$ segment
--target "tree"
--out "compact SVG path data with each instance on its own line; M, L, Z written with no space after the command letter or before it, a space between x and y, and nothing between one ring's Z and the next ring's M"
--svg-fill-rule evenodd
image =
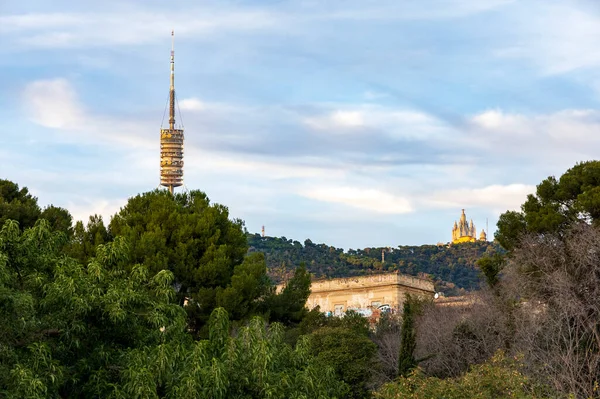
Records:
M308 312L305 305L310 293L311 278L304 264L303 264L295 270L294 275L285 285L280 293L271 297L271 301L268 304L268 310L271 321L281 322L285 324L297 324L304 319Z
M400 351L401 331L401 325L402 321L398 314L392 314L391 312L381 313L378 321L370 335L371 340L378 346L377 356L380 367L373 371L373 380L378 386L396 379L398 375L399 355Z
M354 328L346 326L327 326L318 329L309 335L313 354L324 364L333 367L338 378L350 386L343 397L348 398L370 398L369 382L373 369L376 365L375 358L376 346L365 333L359 333L360 327ZM331 317L341 321L343 318Z
M225 309L234 320L241 320L247 316L265 313L264 305L272 296L272 285L266 273L266 266L263 253L254 253L246 256L240 265L235 266L233 274L231 278L231 283L224 289L221 287L217 288L217 305Z
M72 216L69 211L63 208L49 205L40 213L40 218L47 220L51 229L53 230L62 232L70 238L72 237L73 231L73 220Z
M184 309L174 301L173 274L165 269L152 276L144 265L122 266L128 253L126 242L121 236L96 248L96 256L85 266L61 253L66 235L51 230L46 220L39 220L34 227L21 232L16 221L7 221L0 231L0 320L0 396L12 398L105 397L130 398L342 398L347 386L336 378L333 370L312 356L308 338L302 338L294 349L283 341L283 327L277 323L268 327L260 317L240 328L234 338L230 334L229 314L222 308L215 309L210 316L208 340L194 341L187 331Z
M17 222L22 230L33 226L39 217L41 212L37 202L37 198L31 195L26 187L19 189L19 185L8 180L4 180L0 179L0 226L4 225L5 221L10 219Z
M449 306L433 302L423 306L422 312L416 321L416 346L414 357L421 360L418 365L426 375L441 378L456 377L468 371L473 365L485 362L501 349L509 351L510 347L507 343L513 342L515 333L512 327L512 312L510 306L498 296L504 292L499 282L498 290L493 291L485 287L480 291L472 293L465 297L463 303Z
M102 216L96 214L89 217L87 225L85 228L82 221L77 221L73 229L72 237L66 250L69 255L84 264L88 263L90 259L94 257L96 253L96 248L111 241L111 237L104 224Z
M582 222L597 225L600 221L600 161L588 161L577 164L562 175L558 180L553 176L548 177L537 186L535 194L529 194L526 201L521 207L521 212L509 211L500 216L498 223L498 229L495 236L498 241L506 250L513 250L524 233L545 234L552 233L563 234L574 222Z
M69 237L72 235L72 216L66 209L50 205L41 210L37 202L37 198L31 195L26 187L19 189L18 184L5 180L0 179L0 226L3 226L5 221L10 219L18 222L21 229L31 228L40 217L49 221L51 229L63 232Z
M565 395L571 394L577 397L597 397L597 387L600 380L600 322L598 266L600 262L600 161L588 161L576 165L564 173L558 180L551 176L537 185L536 195L529 195L520 212L507 212L499 219L497 236L503 246L511 251L503 272L504 277L496 284L497 292L503 296L505 304L514 304L510 308L513 334L512 347L524 354L528 373L550 384L558 391Z
M0 319L4 320L0 325L0 393L9 397L108 397L122 381L124 371L128 365L126 353L136 348L153 348L185 333L185 312L173 302L172 273L164 270L152 276L144 266L134 264L128 272L116 266L126 254L126 242L120 238L111 243L97 247L97 256L85 267L62 254L65 236L59 232L53 232L46 220L41 219L33 227L20 232L16 221L7 221L0 232Z
M481 270L485 278L488 285L492 289L496 287L500 280L500 273L504 266L506 259L502 254L496 253L495 254L482 257L476 263Z
M600 266L600 232L598 228L583 223L562 234L547 234L542 237L529 235L522 238L505 270L505 289L508 294L519 301L515 311L517 324L514 348L525 355L524 361L528 372L549 384L564 395L572 394L576 397L597 397L600 378Z
M374 396L378 399L404 398L411 399L436 399L440 398L451 399L477 398L504 399L512 398L517 399L530 399L553 398L558 396L546 387L537 384L520 372L520 362L507 356L501 351L484 364L473 366L469 372L457 378L449 379L441 379L426 376L421 370L417 369L405 377L401 377L398 381L384 385Z
M144 348L129 352L127 358L129 363L123 384L117 387L117 396L130 398L160 397L222 399L231 398L295 398L342 398L347 389L346 385L337 379L331 367L326 366L310 354L309 342L305 336L294 349L283 341L283 325L275 324L267 326L261 318L255 317L233 337L229 334L229 316L223 308L216 308L212 313L208 322L210 331L208 339L184 345L178 343L162 345L151 349Z
M421 301L417 298L407 293L402 310L402 338L400 341L400 353L398 357L398 375L405 376L413 369L417 366L417 361L415 358L415 349L417 345L415 322L415 318L419 315L421 307Z
M262 295L265 281L260 275L266 269L256 266L257 259L253 258L241 267L248 249L242 221L237 219L230 220L228 209L220 204L212 204L204 193L196 190L173 195L163 190L156 190L130 198L127 204L112 218L109 228L111 235L125 237L130 244L129 254L133 263L142 263L155 273L161 270L169 270L174 274L179 303L186 306L189 318L189 327L197 333L207 334L205 326L210 314L220 303L232 310L236 303L246 303L245 311L235 310L230 316L243 317L254 308L250 304ZM248 276L253 282L244 283L238 279ZM232 298L234 292L247 296L243 298ZM236 287L231 286L238 267Z

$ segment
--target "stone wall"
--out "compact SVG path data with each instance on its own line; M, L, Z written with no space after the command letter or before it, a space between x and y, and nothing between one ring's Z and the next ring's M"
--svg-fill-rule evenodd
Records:
M371 310L387 305L393 312L401 309L406 293L421 296L434 297L434 287L433 282L415 277L394 273L376 275L316 281L311 284L311 294L307 302L307 306L310 310L318 305L323 312L334 314L340 314L349 309L356 310L368 316Z

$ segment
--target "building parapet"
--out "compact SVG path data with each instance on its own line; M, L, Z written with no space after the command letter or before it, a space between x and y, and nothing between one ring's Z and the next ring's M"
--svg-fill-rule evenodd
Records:
M379 286L397 285L412 288L423 291L434 293L434 285L431 281L411 276L395 273L373 275L341 278L313 281L311 285L311 292L314 293L329 291L346 290L360 288L367 288Z

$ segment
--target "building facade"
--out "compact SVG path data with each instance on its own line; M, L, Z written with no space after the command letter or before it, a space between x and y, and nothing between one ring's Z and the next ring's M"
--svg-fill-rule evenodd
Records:
M407 294L434 298L434 285L431 281L397 273L388 273L376 275L313 281L311 287L311 293L307 301L307 308L312 309L319 306L321 311L333 315L341 315L348 310L353 310L368 317L380 311L401 311L403 303Z

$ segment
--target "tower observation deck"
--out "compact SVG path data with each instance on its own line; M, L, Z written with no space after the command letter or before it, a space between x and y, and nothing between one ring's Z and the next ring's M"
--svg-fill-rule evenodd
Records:
M168 189L172 195L174 187L183 186L183 154L184 130L176 128L175 123L175 98L174 75L174 33L172 30L172 47L170 61L170 80L169 105L169 128L160 130L160 184Z

